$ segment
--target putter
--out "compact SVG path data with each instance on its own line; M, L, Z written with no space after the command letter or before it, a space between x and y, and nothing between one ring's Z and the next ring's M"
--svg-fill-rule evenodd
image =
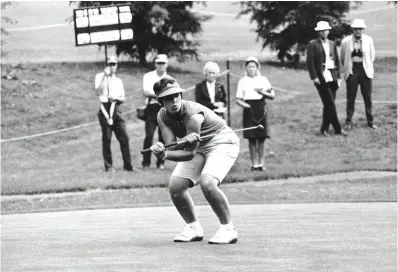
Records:
M246 131L249 130L259 129L263 129L265 128L261 125L257 125L259 126L250 127L248 128L238 129L226 132L214 134L209 135L201 137L202 141L203 140L213 137L217 135L226 134L234 132ZM181 141L175 141L171 143L164 146L166 148L171 147L173 146L187 143L186 139ZM151 151L149 147L148 149L141 150L141 154L144 154L145 152L149 152Z

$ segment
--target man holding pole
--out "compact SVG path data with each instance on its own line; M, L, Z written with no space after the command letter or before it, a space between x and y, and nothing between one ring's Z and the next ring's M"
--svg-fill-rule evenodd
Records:
M115 73L116 73L118 61L116 56L109 56L107 59L107 65L103 73L98 73L95 77L95 89L100 101L100 110L98 114L99 121L102 129L102 152L104 161L105 171L115 172L113 166L111 148L111 142L112 132L114 131L117 139L120 144L124 166L124 170L129 171L133 171L133 167L131 163L131 158L129 146L129 139L126 131L126 127L120 111L119 105L123 103L125 99L125 93L123 84L120 78L116 77Z

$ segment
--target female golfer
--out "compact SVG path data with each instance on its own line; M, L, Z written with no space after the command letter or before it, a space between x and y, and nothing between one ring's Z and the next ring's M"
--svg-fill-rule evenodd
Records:
M226 124L224 120L211 110L199 103L182 100L182 90L176 80L168 76L155 83L154 90L159 102L163 107L158 113L157 120L166 145L174 142L177 138L181 141L185 140L188 144L182 144L166 149L163 143L159 142L150 147L151 151L160 158L179 162L171 175L169 183L169 190L172 201L182 217L187 224L182 233L174 238L174 242L182 242L201 241L203 237L203 230L196 215L193 201L187 189L199 183L205 197L219 219L221 226L214 236L207 242L211 244L222 244L237 243L238 235L231 219L229 203L225 195L218 187L233 165L239 153L239 138ZM201 136L216 134L216 136L201 141Z
M260 130L249 130L244 132L244 138L248 139L252 164L251 171L264 171L264 146L266 138L270 138L270 135L268 119L268 114L265 99L274 99L275 94L268 79L259 73L260 64L257 58L253 57L249 57L245 62L246 74L238 83L236 98L239 106L243 107L243 126L244 128L261 125L266 129Z

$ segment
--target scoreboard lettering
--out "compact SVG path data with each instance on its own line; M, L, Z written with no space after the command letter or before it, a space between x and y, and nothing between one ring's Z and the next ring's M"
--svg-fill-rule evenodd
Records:
M98 44L112 43L129 40L133 39L132 21L133 17L132 11L130 5L118 5L114 6L93 7L76 9L74 11L75 39L76 46L81 46L85 45Z

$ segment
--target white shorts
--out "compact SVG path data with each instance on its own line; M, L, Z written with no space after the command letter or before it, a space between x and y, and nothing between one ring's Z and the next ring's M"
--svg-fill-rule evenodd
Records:
M229 133L215 136L205 144L199 148L193 159L189 161L178 162L172 174L172 176L188 179L192 181L192 187L197 183L201 175L207 174L213 176L218 179L219 183L220 184L234 164L238 156L240 147L239 138L228 126L219 133L231 132Z

